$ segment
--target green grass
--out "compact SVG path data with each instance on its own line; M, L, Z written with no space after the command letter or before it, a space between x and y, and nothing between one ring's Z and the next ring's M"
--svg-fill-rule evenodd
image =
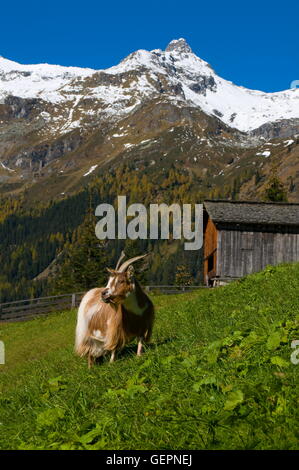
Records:
M135 358L136 344L130 345L120 354L115 364L103 363L88 371L86 361L73 355L73 346L76 311L65 312L27 322L0 325L1 338L6 345L6 365L0 365L0 449L298 449L298 378L299 366L291 363L291 341L299 338L299 263L271 268L225 287L172 296L153 296L157 311L152 343L141 358Z

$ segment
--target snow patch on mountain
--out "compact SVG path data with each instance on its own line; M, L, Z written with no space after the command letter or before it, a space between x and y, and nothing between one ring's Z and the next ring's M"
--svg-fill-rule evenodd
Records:
M257 156L261 156L268 157L272 154L271 153L269 150L266 150L263 152L256 153Z
M89 170L83 175L84 177L89 175L90 174L96 169L98 165L97 164L92 166L91 166Z
M287 147L293 144L294 142L294 140L293 139L289 139L291 140L284 141L284 145L285 143L284 147Z
M0 161L0 164L2 168L10 172L14 172L16 170L8 168L4 163Z

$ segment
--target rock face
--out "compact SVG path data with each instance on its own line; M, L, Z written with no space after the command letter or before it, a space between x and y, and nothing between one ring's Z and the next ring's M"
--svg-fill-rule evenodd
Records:
M39 99L26 99L15 96L11 96L6 97L4 103L8 108L11 118L17 119L22 118L29 119L35 115L39 112L37 111L42 112L42 107Z
M254 136L261 136L267 139L284 138L291 137L299 133L299 119L291 119L289 120L280 120L272 122L267 123L252 131L250 134Z
M0 57L0 183L0 192L7 194L31 185L48 185L50 198L65 192L66 180L69 192L95 173L88 170L96 165L97 170L129 161L139 170L148 166L162 172L171 165L179 165L189 171L204 175L207 187L222 186L234 179L242 179L242 171L250 174L267 172L273 158L277 160L286 181L292 177L292 187L298 188L296 181L299 177L295 160L297 153L297 139L293 138L299 131L299 88L270 94L241 88L219 77L208 63L196 56L183 38L170 42L164 51L159 49L151 51L139 50L131 54L117 65L105 70L85 69L44 64L34 65L22 65ZM55 192L47 178L55 179ZM275 143L264 141L275 139Z
M177 40L172 40L168 45L165 50L165 52L170 52L174 51L180 53L185 53L187 54L192 53L192 49L191 48L188 44L184 38L181 38Z
M77 149L82 140L78 131L74 131L53 141L38 145L16 154L10 161L14 161L15 165L20 168L25 169L39 170L52 161L57 159Z

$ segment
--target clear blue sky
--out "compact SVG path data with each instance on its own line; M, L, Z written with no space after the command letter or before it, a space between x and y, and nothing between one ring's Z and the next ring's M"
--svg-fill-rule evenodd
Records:
M22 63L34 63L43 62L97 68L104 68L114 65L127 55L137 49L164 49L170 40L185 37L195 53L210 63L219 75L238 84L249 88L267 91L279 91L290 87L290 81L299 80L299 2L292 0L286 2L264 1L188 0L176 1L152 0L148 2L137 1L101 0L85 0L78 2L66 0L38 1L2 1L1 8L0 55Z

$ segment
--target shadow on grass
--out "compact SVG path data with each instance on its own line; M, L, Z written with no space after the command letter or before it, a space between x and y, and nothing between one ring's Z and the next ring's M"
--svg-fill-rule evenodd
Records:
M120 360L136 356L137 350L137 343L133 343L126 346L122 350L118 352L116 356L116 360ZM156 347L164 345L172 342L176 340L178 338L176 336L172 337L166 338L160 341L156 341L152 343L146 344L144 345L143 350L143 354L146 354L147 351L150 351L156 349ZM108 353L104 356L102 356L96 359L96 365L100 365L104 363L109 362L110 358L110 354Z

